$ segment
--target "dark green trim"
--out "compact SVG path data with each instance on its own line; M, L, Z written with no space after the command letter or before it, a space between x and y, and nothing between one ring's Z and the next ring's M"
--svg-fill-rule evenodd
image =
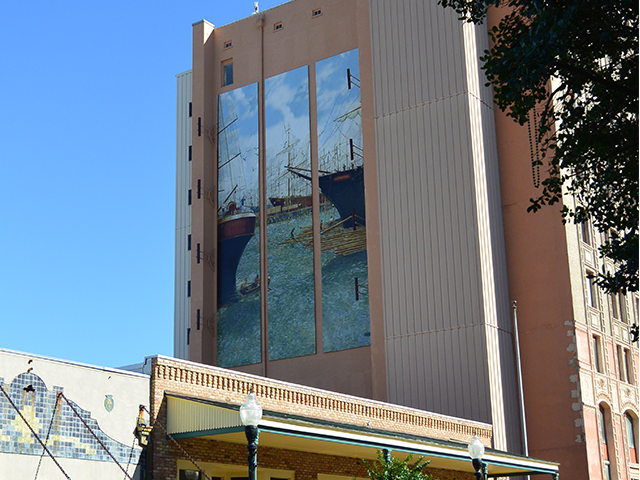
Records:
M554 470L542 467L538 470L533 470L529 472L508 474L490 474L490 476L500 477L507 476L535 475L542 474L552 474L557 473L557 470ZM484 459L483 458L483 462L488 465L492 465L499 466L507 468L517 468L512 464L502 463L504 462L493 461L489 462Z
M386 443L371 441L367 442L341 439L336 437L319 434L306 434L284 430L274 427L261 426L260 430L266 432L285 435L317 440L330 441L336 443L353 445L383 450L398 451L433 457L444 458L471 462L466 452L459 455L433 452L426 452L413 449L400 448L396 446L391 447ZM521 476L529 474L533 475L546 474L553 474L557 471L548 469L534 470L509 474L495 474L495 477L510 476ZM498 466L515 469L523 468L513 464L509 464L501 462L490 462L484 461L485 464ZM427 444L424 449L428 449Z
M495 479L505 477L517 477L521 476L540 475L552 475L552 476L556 475L556 472L549 472L529 471L525 471L517 473L495 474L491 474L486 477Z

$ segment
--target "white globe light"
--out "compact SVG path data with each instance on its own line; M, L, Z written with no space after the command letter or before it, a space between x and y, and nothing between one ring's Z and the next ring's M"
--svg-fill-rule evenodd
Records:
M471 458L480 460L484 457L485 447L482 443L477 435L474 435L471 441L468 446L468 451Z
M262 407L257 403L256 397L253 393L249 393L246 398L245 402L240 408L240 416L242 424L246 426L257 426L259 422L262 417Z

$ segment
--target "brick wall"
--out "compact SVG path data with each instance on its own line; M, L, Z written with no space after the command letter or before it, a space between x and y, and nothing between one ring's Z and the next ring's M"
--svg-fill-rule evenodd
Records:
M151 434L151 452L149 466L152 480L177 480L177 461L193 459L197 463L215 463L244 466L248 463L245 445L202 439L181 439L177 441L179 447L170 440L160 426L166 428L167 406L165 392L190 396L240 405L252 388L264 410L292 414L345 424L366 425L378 429L443 439L466 441L473 435L477 435L489 446L491 441L491 428L484 425L389 404L312 389L236 372L158 356L152 360L151 395L151 413L156 425ZM258 455L259 467L295 471L295 480L317 480L318 474L340 475L350 477L367 477L366 467L361 459L288 450L259 446ZM429 469L436 479L442 480L473 479L473 474L447 470Z
M290 414L351 425L366 426L380 430L425 436L438 439L466 442L474 435L478 435L485 446L491 446L492 431L491 426L385 403L324 391L227 370L164 357L154 357L152 361L151 395L152 399L151 412L154 417L162 402L164 391L240 405L244 402L246 396L252 388L264 410Z
M295 480L317 480L319 474L338 475L350 477L367 477L367 468L362 460L353 458L302 452L259 446L258 451L258 460L259 468L264 468L295 471ZM244 445L203 439L180 439L177 443L198 463L214 463L243 466L247 466L247 452ZM153 476L153 480L175 480L177 476L176 460L189 460L177 447L170 445L166 449L162 449L163 454L154 456L158 461ZM428 469L428 473L433 474L438 480L470 480L474 478L473 474L463 472Z

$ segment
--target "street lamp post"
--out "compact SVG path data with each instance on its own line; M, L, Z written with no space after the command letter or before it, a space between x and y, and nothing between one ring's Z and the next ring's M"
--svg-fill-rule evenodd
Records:
M482 461L484 454L485 448L477 435L474 435L471 442L468 446L468 451L471 458L473 466L475 470L475 475L477 480L484 480L484 464Z
M248 463L249 473L248 480L257 480L257 447L259 431L258 424L262 416L262 408L258 403L255 396L252 392L248 394L244 403L240 408L240 415L241 421L245 428L245 434L247 439Z

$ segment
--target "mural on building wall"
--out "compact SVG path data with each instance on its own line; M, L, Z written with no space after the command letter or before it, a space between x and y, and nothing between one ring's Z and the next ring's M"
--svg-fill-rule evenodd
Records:
M129 466L132 475L141 458L142 450L133 443L128 445L115 441L103 432L95 419L91 418L91 413L69 399L78 414L74 413L70 406L57 393L64 391L60 386L48 391L43 379L32 373L21 373L8 386L0 377L0 384L22 415L26 419L54 457L109 462L114 461L98 442L96 436L125 469ZM0 393L0 452L5 453L42 456L44 452L41 445L31 432L4 394ZM132 433L135 426L135 419L132 419ZM91 433L83 421L89 426L95 435Z
M315 353L315 323L312 227L312 209L311 182L307 179L311 174L310 146L308 68L306 66L266 79L265 84L266 166L267 188L267 259L269 279L268 302L269 336L269 360L276 360Z
M366 225L358 49L316 63L317 133L318 138L321 237L323 350L328 352L370 345ZM308 66L265 79L266 192L267 218L268 320L268 360L277 360L316 353L312 221L312 187ZM218 146L218 216L218 366L229 367L261 362L259 242L258 118L257 83L219 95Z
M366 222L364 192L364 171L362 143L361 104L358 49L316 62L317 114L319 169L322 267L323 351L328 352L370 345L370 334L366 240Z
M218 366L231 367L261 362L260 335L260 261L259 240L258 115L257 84L252 84L220 95L218 99L218 254L217 262L218 280L218 311L217 320Z

